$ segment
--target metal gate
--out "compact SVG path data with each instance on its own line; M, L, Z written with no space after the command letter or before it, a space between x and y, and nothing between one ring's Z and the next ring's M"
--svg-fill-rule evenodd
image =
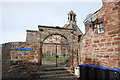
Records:
M69 58L69 52L70 46L69 45L62 36L58 35L52 35L50 38L49 40L49 38L44 41L42 48L42 54L43 52L42 59L42 65L45 65L57 67L65 67L70 65L68 64ZM54 39L55 40L52 39L53 37Z

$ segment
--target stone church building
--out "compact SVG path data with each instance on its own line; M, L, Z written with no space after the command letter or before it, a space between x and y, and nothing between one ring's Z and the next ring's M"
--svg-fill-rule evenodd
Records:
M26 63L35 63L41 65L42 65L43 45L45 44L44 41L50 36L55 35L59 35L63 37L65 39L64 44L68 44L70 46L69 51L69 62L68 60L69 66L76 67L81 64L88 64L97 65L105 67L114 68L120 68L120 1L106 2L103 1L103 6L97 11L93 13L95 14L89 14L84 21L85 27L85 34L83 34L77 25L76 16L76 14L72 11L71 10L68 14L68 23L63 26L64 27L52 26L48 26L38 25L38 30L26 30L27 35L26 40L26 42L11 42L3 44L2 45L2 60L3 74L4 74L9 70L12 61L22 61ZM24 50L18 50L18 48L31 48L34 50L22 51Z

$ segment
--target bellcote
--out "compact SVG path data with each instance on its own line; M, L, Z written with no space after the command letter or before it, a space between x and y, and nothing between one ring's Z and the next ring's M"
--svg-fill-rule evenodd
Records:
M76 14L71 10L68 14L68 23L70 24L71 23L76 24Z

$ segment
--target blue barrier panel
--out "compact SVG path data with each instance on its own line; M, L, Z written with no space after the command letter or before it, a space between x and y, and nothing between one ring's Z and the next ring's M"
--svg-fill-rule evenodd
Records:
M88 80L96 80L96 75L95 77L96 74L96 70L95 72L96 69L95 68L99 67L94 65L89 65L88 72Z
M115 72L120 72L120 69L110 68L112 69L108 69L110 70L117 71Z
M86 64L82 64L79 66L89 67L91 65Z
M17 48L17 50L24 51L32 51L34 49L32 48Z
M88 69L90 65L86 64L81 64L83 65L79 65L80 69L80 80L88 80Z
M93 65L83 64L78 66L80 66L80 80L120 80L120 69L116 69L114 68L110 69L106 67L104 67Z
M89 67L95 68L99 68L100 66L93 65L89 65Z
M120 69L119 69L111 68L113 69L109 69L109 80L120 80Z
M96 80L108 80L108 72L109 68L105 67L102 67L100 66L96 68Z
M110 68L104 67L99 66L98 68L105 70Z

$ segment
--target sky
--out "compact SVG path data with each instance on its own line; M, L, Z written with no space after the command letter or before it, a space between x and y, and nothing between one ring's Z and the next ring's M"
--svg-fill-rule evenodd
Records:
M77 20L77 24L83 33L86 31L84 29L85 27L83 23L83 22L88 14L93 13L98 10L102 7L102 1L100 0L93 2L95 1L88 2L84 0L82 0L79 2L77 2L73 0L72 2L53 2L55 1L47 2L27 2L29 1L23 2L6 2L0 2L0 39L0 44L3 43L17 41L25 41L26 39L26 30L38 30L38 25L54 26L58 26L63 27L67 22L68 17L67 14L70 10L72 10L76 13L77 17L76 15Z

